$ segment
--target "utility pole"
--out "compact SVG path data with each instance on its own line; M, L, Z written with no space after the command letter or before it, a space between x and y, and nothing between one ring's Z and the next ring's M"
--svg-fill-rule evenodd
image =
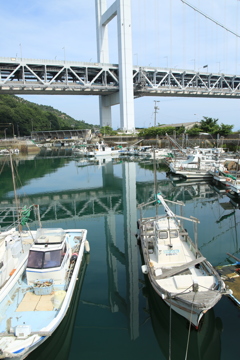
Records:
M156 128L156 116L157 112L159 109L159 108L156 104L157 102L161 102L159 101L154 100L155 104L154 109L154 125Z

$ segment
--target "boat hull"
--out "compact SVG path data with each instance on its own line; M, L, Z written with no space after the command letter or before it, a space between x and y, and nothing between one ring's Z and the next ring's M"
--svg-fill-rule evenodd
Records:
M225 292L225 285L219 275L208 261L202 255L193 243L186 231L175 219L168 218L168 216L160 216L149 218L143 218L138 221L138 226L139 232L138 237L143 263L142 269L143 273L147 275L153 288L160 298L173 310L185 318L197 328L203 316L207 311L215 306ZM169 238L170 231L175 238Z
M75 288L82 261L85 248L88 243L86 239L86 230L84 230L84 236L82 236L82 231L72 230L66 230L66 235L70 237L71 235L75 243L72 250L76 249L76 239L81 237L78 253L74 266L71 271L71 277L66 291L56 291L57 295L64 292L64 299L54 298L54 305L52 310L46 308L44 304L44 310L31 310L33 300L28 303L29 309L19 309L19 306L23 306L24 299L18 303L17 308L12 313L12 327L10 327L7 334L4 330L8 321L7 319L2 320L0 339L0 359L16 359L20 360L24 359L33 351L41 345L51 336L61 323L65 317L69 308ZM21 289L26 295L30 294L32 299L35 295L30 291L31 287L27 286L27 290ZM41 293L39 304L41 300L45 301L49 295ZM16 288L11 298L14 303ZM18 327L23 333L18 336L17 331ZM30 325L22 325L26 323ZM5 343L9 343L7 347ZM8 317L9 313L5 316ZM15 328L15 331L11 330Z
M212 299L210 301L207 305L206 301L203 307L199 307L199 303L204 301L204 297L206 300L208 292L200 294L199 302L196 295L198 293L191 291L193 292L188 293L188 300L184 299L184 297L178 296L173 295L173 297L169 296L170 297L166 296L166 290L157 285L155 281L149 272L148 272L147 276L153 288L159 297L159 301L163 301L174 311L185 318L197 328L198 328L201 320L204 315L209 310L221 299L222 294L220 293ZM147 259L145 259L145 264L147 263Z
M155 291L159 296L166 304L174 311L185 318L192 324L197 328L198 328L201 320L204 315L205 314L206 314L208 310L212 309L215 304L221 299L221 295L217 296L214 300L214 302L209 303L209 306L205 306L204 308L199 308L197 304L195 305L191 302L190 301L186 302L181 299L181 297L171 298L167 299L166 297L165 299L165 291L160 289L160 288L155 285L150 276L148 276L149 280L153 287ZM196 295L197 294L193 292L190 294L188 294L188 298L193 300ZM207 296L207 291L206 294L202 294L201 295L201 300L203 299L205 295Z

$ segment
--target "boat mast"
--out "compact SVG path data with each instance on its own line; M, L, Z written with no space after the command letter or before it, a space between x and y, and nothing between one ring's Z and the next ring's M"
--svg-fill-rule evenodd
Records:
M9 150L10 160L11 169L12 175L13 186L14 192L15 202L17 210L18 226L19 231L23 230L22 229L22 227L20 223L20 215L18 199L16 190L15 175L13 166L12 155L11 150Z
M155 147L153 153L153 157L154 173L154 189L156 195L158 193L157 184L156 166L156 162ZM156 202L156 217L158 214L158 202Z

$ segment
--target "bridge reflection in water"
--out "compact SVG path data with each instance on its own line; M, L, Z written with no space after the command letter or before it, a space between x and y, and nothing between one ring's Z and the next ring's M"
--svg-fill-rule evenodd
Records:
M221 242L222 246L220 257L221 261L225 260L223 254L228 251L233 253L239 250L237 238L233 244L233 248L229 250L229 244L223 243L220 229L215 237L211 236L211 231L215 231L220 228L227 232L228 224L224 223L225 218L221 216L221 227L219 227L219 217L215 223L210 208L220 208L220 202L229 204L229 200L216 193L210 184L204 182L192 183L173 183L167 178L162 166L158 164L156 173L157 183L157 189L154 181L153 164L145 162L139 163L129 161L117 162L109 161L99 168L95 165L90 164L81 168L74 160L69 159L51 174L49 170L49 178L53 177L61 182L60 175L65 165L69 181L63 184L60 191L49 191L48 187L41 185L41 178L44 184L44 176L39 173L37 179L31 179L26 186L19 189L20 195L28 190L28 194L20 197L21 205L39 204L42 225L58 227L63 223L70 223L75 220L87 221L90 226L95 227L94 219L103 219L104 236L100 236L98 229L94 229L94 233L99 235L98 241L94 239L89 239L97 265L94 265L94 259L90 260L92 270L88 269L86 277L97 276L99 264L106 267L107 276L108 308L111 314L122 313L127 319L129 338L135 340L142 336L140 330L145 318L146 322L148 317L142 310L141 285L144 280L143 275L139 273L140 265L139 253L135 236L138 216L136 208L138 204L154 200L156 190L161 192L169 200L183 200L186 204L186 212L198 207L205 206L201 214L207 211L212 222L213 230L209 229L209 236L198 242L208 254L209 260L216 259L215 243ZM0 197L1 226L9 216L9 212L4 213L6 206L10 209L15 205L13 193L8 191ZM89 290L91 297L81 299L81 305L98 307L106 307L93 292L93 290ZM30 166L24 162L18 164L18 171L22 173L21 166L26 169ZM86 177L84 189L79 186L80 180ZM31 227L37 225L36 219L32 219ZM154 205L147 211L154 212ZM36 192L37 182L40 190ZM158 318L162 316L158 314L153 316ZM50 163L53 159L45 159ZM101 245L101 253L97 253ZM77 334L79 329L74 329Z

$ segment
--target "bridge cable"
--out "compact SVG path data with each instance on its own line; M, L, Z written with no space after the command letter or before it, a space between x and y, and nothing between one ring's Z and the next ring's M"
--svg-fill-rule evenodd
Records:
M185 69L186 65L186 26L185 28L186 24L186 15L185 10L186 8L183 3L182 6L182 25L183 23L182 30L183 34L182 32L183 43L182 41L183 47L183 65Z
M237 73L238 69L238 44L239 46L238 38L236 38L236 46L235 61L236 66L235 69L235 73ZM236 16L236 30L238 33L239 17L239 10L237 7ZM238 4L239 6L239 1Z
M169 24L170 30L169 28L170 34L170 59L169 63L171 68L172 64L172 0L170 0L170 19Z
M144 59L145 64L147 62L147 58L146 54L148 54L147 47L148 41L147 43L146 36L146 13L147 15L146 8L146 0L144 0L144 53L145 61Z
M213 22L217 25L223 28L227 31L235 35L235 36L240 38L240 35L239 35L222 24L212 18L208 15L204 13L200 10L195 7L186 1L185 0L181 0L182 2L190 7L194 10L202 15L208 19Z
M228 57L228 43L227 39L228 41L228 36L226 35L228 35L225 31L224 35L225 47L225 51L223 52L224 56L224 68L227 69ZM226 0L224 0L224 22L226 25Z

